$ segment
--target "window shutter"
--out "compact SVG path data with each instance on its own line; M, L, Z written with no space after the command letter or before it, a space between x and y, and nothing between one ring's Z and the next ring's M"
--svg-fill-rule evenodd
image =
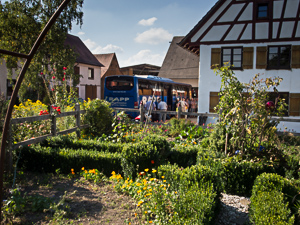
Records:
M267 47L257 47L256 52L257 50L256 55L256 69L266 69L267 67Z
M293 45L292 48L292 60L291 67L294 68L300 68L300 46L298 45Z
M300 93L290 93L289 106L289 116L300 116Z
M215 113L216 111L215 112L214 107L216 107L218 105L219 101L219 97L218 92L210 92L210 96L209 107L209 112L211 113Z
M253 47L244 47L243 50L243 69L253 69Z
M217 68L218 66L222 66L220 65L221 63L221 48L212 48L211 51L211 69Z

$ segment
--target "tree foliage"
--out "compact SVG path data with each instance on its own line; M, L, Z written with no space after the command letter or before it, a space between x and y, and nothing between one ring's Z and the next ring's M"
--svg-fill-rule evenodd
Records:
M74 50L64 44L68 31L71 30L73 22L75 22L81 26L83 14L81 10L83 4L83 0L71 0L67 7L62 13L50 30L35 56L34 57L28 70L20 90L20 94L21 100L26 100L26 94L29 90L34 92L39 99L45 95L45 84L49 89L49 83L44 82L45 78L52 77L53 72L55 71L57 78L61 80L65 77L73 80L72 86L75 86L79 80L78 75L74 75L74 67L76 56ZM0 4L0 49L21 53L28 54L39 34L55 11L63 1L61 0L10 0ZM20 71L24 60L19 58L7 55L0 55L5 60L9 73L11 79L13 70ZM68 69L65 72L63 69L64 67Z

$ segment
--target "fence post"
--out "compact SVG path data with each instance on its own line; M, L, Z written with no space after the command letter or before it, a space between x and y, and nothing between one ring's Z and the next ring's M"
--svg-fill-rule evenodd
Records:
M80 107L79 103L76 103L75 106L76 116L75 114L76 120L77 131L76 132L78 140L80 137Z
M182 108L181 110L181 106L180 103L178 107L177 118L180 119L181 118L181 114Z
M142 105L141 104L140 111L140 122L143 123L144 121L144 109Z
M56 110L52 108L56 106L52 105L50 109L51 119L51 134L54 136L56 136L56 114L55 116Z

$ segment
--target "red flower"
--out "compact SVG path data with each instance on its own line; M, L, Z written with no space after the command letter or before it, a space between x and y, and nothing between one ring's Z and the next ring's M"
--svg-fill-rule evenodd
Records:
M65 79L65 77L63 77L62 81L66 80Z
M67 68L68 67L63 67L63 70L66 70Z
M54 91L54 88L53 88L50 90Z
M42 72L39 74L43 75L43 72Z
M55 76L53 76L52 79L55 79Z
M154 160L151 160L151 164L154 164Z
M66 75L65 71L64 74L65 75Z

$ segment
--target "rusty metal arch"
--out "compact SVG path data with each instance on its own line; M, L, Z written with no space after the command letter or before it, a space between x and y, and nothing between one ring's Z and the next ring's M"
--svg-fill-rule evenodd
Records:
M12 95L7 111L4 123L0 152L0 209L2 209L3 191L3 180L4 168L5 152L5 148L11 117L12 111L22 82L26 72L33 58L46 35L61 13L66 7L71 0L64 0L61 4L57 9L49 20L44 28L39 35L31 49L30 53L28 55L20 53L13 52L1 49L0 48L0 53L9 55L22 58L25 58L25 62L20 72L15 86ZM2 221L2 216L1 210L0 212L0 221Z

